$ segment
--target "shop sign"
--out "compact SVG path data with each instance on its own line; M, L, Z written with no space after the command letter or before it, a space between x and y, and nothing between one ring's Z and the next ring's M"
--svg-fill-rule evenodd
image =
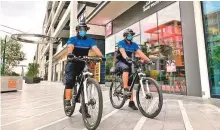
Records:
M176 72L176 65L175 60L168 60L166 64L167 66L167 72Z
M153 7L162 1L146 1L145 5L143 7L143 12L144 12L149 9Z
M106 27L106 36L108 36L112 34L112 22L111 22L107 24Z

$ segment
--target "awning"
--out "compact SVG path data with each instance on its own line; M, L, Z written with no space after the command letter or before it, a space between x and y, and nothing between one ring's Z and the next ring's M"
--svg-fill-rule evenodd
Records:
M93 10L89 16L87 16L87 20L86 18L87 23L97 25L105 25L122 14L123 13L137 3L139 2L137 1L105 1L103 2L102 2Z

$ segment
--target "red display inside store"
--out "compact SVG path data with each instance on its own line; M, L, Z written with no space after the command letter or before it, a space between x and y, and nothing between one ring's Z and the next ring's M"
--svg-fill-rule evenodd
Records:
M148 39L147 43L153 45L157 44L159 45L172 46L172 52L174 59L172 59L176 61L176 66L183 66L183 56L182 37L181 22L176 20L173 20L161 25L160 25L157 27L152 28L144 31L145 33L149 35L149 39Z

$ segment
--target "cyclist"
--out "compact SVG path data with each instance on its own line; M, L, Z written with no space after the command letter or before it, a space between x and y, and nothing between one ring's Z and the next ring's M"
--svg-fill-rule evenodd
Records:
M132 63L131 65L132 55L134 54L139 56L143 61L144 62L151 62L149 58L142 52L137 44L138 43L133 42L133 37L135 34L132 29L126 29L124 33L123 32L124 39L118 43L118 54L116 58L116 67L123 72L122 76L124 88L124 94L128 96L131 96L130 101L128 106L134 110L138 110L138 109L135 105L134 101L133 100L133 92L129 92L129 86L130 86L132 81L130 80L128 81L129 76L131 73L132 68L131 67Z
M77 35L69 38L67 42L67 50L68 52L67 59L70 59L76 56L76 57L81 56L88 56L88 53L91 48L94 52L95 52L97 56L104 58L104 57L101 52L97 46L95 41L92 39L86 36L87 31L90 29L84 22L82 22L75 28ZM70 107L71 106L70 99L71 101L72 92L72 88L74 87L76 80L76 76L78 76L83 70L85 66L85 63L82 61L67 61L66 67L65 70L66 77L65 94L66 95L65 99L65 103L66 107ZM88 113L87 107L86 109L86 114L87 118L89 118L91 117ZM81 113L81 106L79 112Z

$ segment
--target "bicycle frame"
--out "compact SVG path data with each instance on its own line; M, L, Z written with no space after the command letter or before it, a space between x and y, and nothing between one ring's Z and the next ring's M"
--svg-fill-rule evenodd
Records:
M142 72L141 66L136 66L135 69L136 67L135 72L136 73L131 74L131 77L130 75L129 79L132 78L133 79L131 85L130 89L128 90L131 92L132 92L134 85L135 82L138 77L141 87L143 96L145 97L146 95L144 91L143 80L146 80L146 74ZM147 85L147 92L149 93L150 92L148 84Z
M87 80L89 76L93 76L94 75L87 70L89 69L85 69L86 68L89 68L87 66L87 62L85 66L86 67L84 67L85 70L82 70L84 71L80 74L81 76L79 83L77 80L76 83L78 82L79 84L79 88L76 95L75 102L80 101L78 100L82 91L83 92L84 92L85 103L88 103L88 96L86 90L86 86ZM76 85L75 87L77 87Z

